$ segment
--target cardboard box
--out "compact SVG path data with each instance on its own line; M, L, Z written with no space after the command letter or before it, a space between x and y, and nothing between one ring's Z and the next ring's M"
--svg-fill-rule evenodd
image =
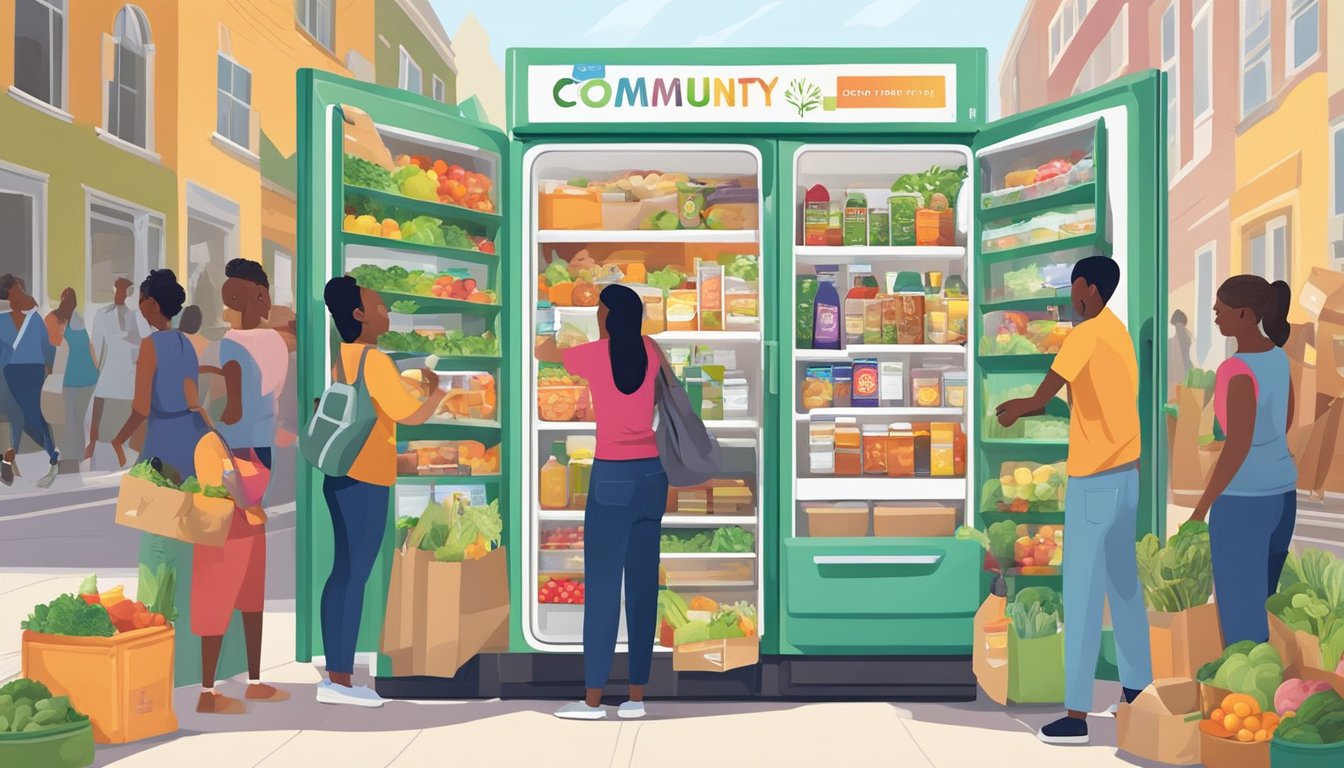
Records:
M808 534L812 537L863 537L868 535L869 527L869 507L867 502L837 502L835 503L807 503L803 505L808 525Z
M1317 267L1312 270L1299 295L1300 305L1317 320L1316 341L1317 363L1316 367L1318 393L1333 398L1344 397L1344 272Z
M1205 683L1200 683L1200 712L1206 716L1211 713L1214 709L1221 707L1224 700L1232 691Z
M1172 613L1148 611L1153 674L1155 678L1177 678L1192 679L1203 665L1220 657L1224 648L1216 606L1211 603Z
M956 510L942 505L917 503L901 504L884 503L873 507L873 536L878 537L949 537L953 535L957 517Z
M603 211L598 193L592 190L580 190L571 188L563 191L542 191L539 196L538 216L539 228L545 230L594 230L602 228L602 215Z
M1142 758L1175 765L1195 765L1201 762L1199 721L1203 718L1199 708L1199 686L1192 679L1156 679L1130 704L1121 704L1116 715L1118 749Z
M1303 670L1312 669L1333 672L1333 670L1324 670L1324 663L1319 639L1307 632L1292 629L1278 617L1271 613L1268 616L1270 634L1269 641L1271 645L1278 653L1285 669Z
M673 670L679 672L705 672L718 673L742 667L754 665L759 662L759 637L753 636L704 641L675 646L673 653Z
M1290 446L1297 462L1298 474L1298 489L1307 491L1319 497L1327 492L1338 493L1344 492L1344 441L1338 438L1344 416L1344 397L1332 401L1321 415L1310 425L1290 434Z
M1270 741L1245 743L1232 739L1226 739L1215 737L1200 731L1200 757L1205 768L1270 768Z

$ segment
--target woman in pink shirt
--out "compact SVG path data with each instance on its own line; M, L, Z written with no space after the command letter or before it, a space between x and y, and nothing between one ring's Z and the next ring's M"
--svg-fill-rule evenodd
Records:
M568 704L556 713L561 718L591 720L606 718L601 699L615 651L620 615L622 581L624 576L629 652L630 700L619 706L618 715L626 719L644 717L643 688L649 679L656 622L661 521L666 505L668 481L659 458L654 432L655 382L660 366L667 365L657 344L641 334L643 307L640 297L628 287L614 283L601 292L598 317L603 339L563 351L565 369L588 380L596 415L596 449L585 516L585 606L583 631L586 701Z

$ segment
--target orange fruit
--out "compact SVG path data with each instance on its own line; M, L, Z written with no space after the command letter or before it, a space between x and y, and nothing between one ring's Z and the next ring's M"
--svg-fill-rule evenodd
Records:
M1201 731L1208 734L1213 737L1225 739L1233 737L1233 733L1224 728L1220 722L1209 720L1202 720L1199 726Z
M1240 730L1242 726L1242 722L1240 718L1234 714L1227 714L1222 722L1223 726L1230 732L1235 733Z
M1267 741L1269 737L1269 733L1266 730L1262 729L1255 732L1254 737L1254 742L1262 742Z
M1262 726L1261 719L1254 715L1252 715L1244 718L1243 723L1244 728L1253 732L1261 730Z
M1226 714L1223 709L1220 707L1216 708L1210 713L1209 718L1214 721L1221 722Z
M1240 742L1246 743L1254 741L1254 734L1249 730L1243 728L1238 731L1235 738Z
M1239 717L1245 718L1252 714L1252 707L1245 702L1239 701L1233 704L1231 711Z

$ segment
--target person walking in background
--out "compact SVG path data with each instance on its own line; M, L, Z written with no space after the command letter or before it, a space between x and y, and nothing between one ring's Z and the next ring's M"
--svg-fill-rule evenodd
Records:
M22 438L25 433L48 454L51 469L37 482L40 488L50 487L59 471L59 456L51 429L42 412L41 395L45 381L54 363L56 351L46 331L43 318L38 312L36 299L27 292L22 279L10 274L0 275L0 295L7 298L10 308L8 316L0 322L0 363L10 395L7 401L10 430L10 446L0 461L0 482L10 486L19 472L15 462Z
M623 585L629 641L629 700L619 706L618 716L627 719L644 717L643 690L650 676L657 612L659 542L669 483L660 460L653 424L657 375L666 363L655 341L642 335L643 303L636 292L624 285L610 285L601 292L598 317L601 340L563 350L565 369L588 380L597 409L596 449L584 519L585 541L584 574L586 590L583 634L586 701L567 704L555 713L559 718L593 720L606 718L600 700L609 677L618 635Z
M1176 385L1181 384L1192 367L1191 351L1192 347L1192 335L1188 328L1187 316L1180 310L1176 310L1171 317L1172 334L1168 339L1168 398L1174 397Z
M210 340L200 334L203 318L200 307L196 305L187 305L183 309L178 319L177 324L178 329L184 333L196 351L199 360L204 361Z
M1113 259L1097 255L1077 261L1072 272L1071 300L1078 324L1066 338L1041 386L1032 397L1005 402L997 408L998 422L1007 429L1025 416L1038 415L1067 383L1070 413L1065 522L1070 537L1063 561L1066 716L1041 728L1038 738L1052 744L1085 744L1089 741L1086 717L1091 708L1104 605L1108 604L1113 623L1124 700L1131 702L1152 680L1147 613L1140 588L1135 547L1139 498L1140 421L1137 407L1139 378L1136 351L1125 325L1107 306L1120 282L1120 268Z
M1288 355L1282 349L1291 334L1287 318L1292 290L1283 280L1270 283L1256 274L1231 277L1218 290L1214 307L1215 323L1222 334L1237 341L1237 352L1217 368L1214 403L1216 417L1227 436L1206 488L1190 519L1204 521L1212 511L1209 530L1217 605L1225 645L1244 640L1267 642L1269 633L1264 602L1276 591L1295 527L1297 470L1285 437L1295 408Z
M136 361L141 343L140 326L134 312L125 305L133 286L129 278L119 275L114 282L113 303L98 310L91 323L91 337L98 369L98 379L94 389L89 441L84 454L84 460L92 460L102 429L105 418L114 425L124 422L129 417L136 386Z
M77 295L73 288L68 287L62 291L59 305L47 317L46 323L51 342L55 347L66 344L66 361L62 381L62 402L64 422L59 432L58 447L61 455L69 457L84 457L86 447L85 421L98 377L97 363L90 336L83 319L77 310ZM77 474L79 470L79 458L61 461L61 474Z
M391 359L376 347L377 339L390 328L389 310L377 293L359 286L353 277L341 276L329 280L324 289L324 301L342 341L333 372L335 380L351 384L362 383L371 400L376 417L369 435L345 476L325 476L322 490L333 522L334 552L332 571L322 591L320 614L328 680L317 686L317 702L379 708L384 701L372 689L352 684L353 667L366 583L380 550L390 511L390 487L396 483L396 424L419 425L433 416L446 395L434 371L424 368L421 375L432 393L423 403L401 385L401 376Z
M195 474L194 457L196 446L207 428L199 412L198 373L199 366L194 348L183 333L170 327L172 319L181 312L186 294L171 269L152 270L140 286L139 310L154 332L141 342L135 370L134 397L131 413L111 444L121 467L127 463L124 445L142 424L145 428L145 441L140 456L145 459L158 458L164 466L163 474L179 481Z

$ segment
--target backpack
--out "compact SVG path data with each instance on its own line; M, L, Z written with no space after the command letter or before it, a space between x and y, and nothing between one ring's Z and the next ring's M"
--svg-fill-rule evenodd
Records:
M665 365L661 365L656 381L656 416L655 437L660 459L670 487L688 487L703 484L720 474L722 467L721 448L715 436L711 434L692 406L687 394Z
M376 412L364 378L365 361L370 350L367 346L361 354L358 372L353 382L346 384L342 353L338 357L338 377L322 394L317 410L300 439L300 448L305 460L328 476L339 477L346 475L365 445L377 418Z

